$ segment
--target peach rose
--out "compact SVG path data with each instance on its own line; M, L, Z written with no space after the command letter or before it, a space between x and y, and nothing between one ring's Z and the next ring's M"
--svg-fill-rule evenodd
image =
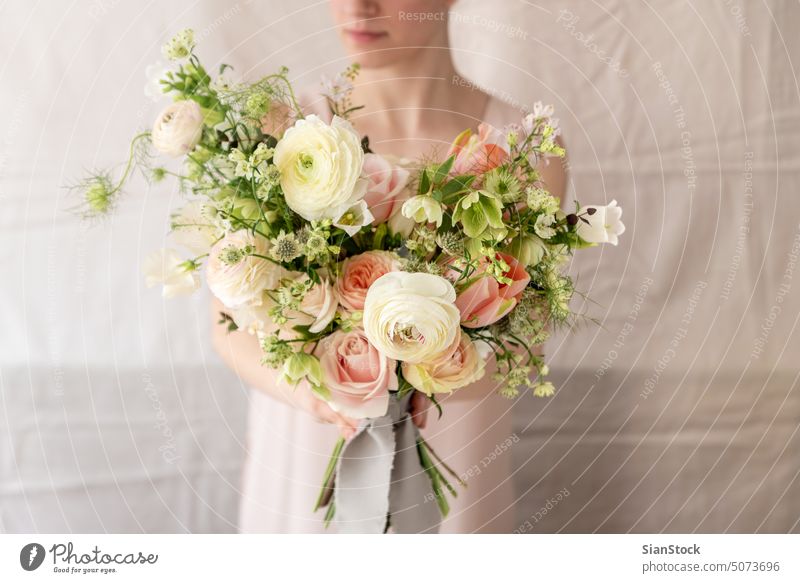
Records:
M363 310L367 292L372 284L384 274L399 270L399 262L397 256L393 253L385 251L369 251L349 258L343 262L341 272L337 281L337 290L341 305L350 312Z
M475 135L468 129L461 133L454 141L447 155L449 157L455 154L456 158L452 170L456 174L471 174L480 175L504 163L509 155L499 144L502 139L498 131L487 124L483 123L478 126L478 135Z
M415 388L429 396L435 393L450 393L455 390L462 388L482 378L485 371L485 361L480 355L476 346L467 334L462 331L460 337L456 340L454 349L435 362L427 364L414 364L406 362L402 363L403 376Z
M402 200L409 177L409 172L401 166L393 164L385 158L376 154L366 154L363 163L363 173L367 179L367 191L364 198L373 216L373 224L385 223L391 216L397 213L402 205Z
M355 329L348 332L339 330L321 341L316 352L321 364L323 383L330 391L329 405L336 411L354 418L378 417L384 415L388 409L389 391L398 390L398 379L396 373L396 362L380 353L375 347L370 344L363 330Z
M487 326L497 321L509 313L517 304L522 293L530 281L530 277L523 267L513 256L503 253L497 253L498 257L502 259L508 264L509 269L503 274L513 281L509 284L499 283L495 278L486 272L487 260L480 264L476 272L469 277L475 280L458 293L455 303L461 314L461 325L468 328L475 328ZM457 280L460 274L453 270L447 270L445 275L453 281Z

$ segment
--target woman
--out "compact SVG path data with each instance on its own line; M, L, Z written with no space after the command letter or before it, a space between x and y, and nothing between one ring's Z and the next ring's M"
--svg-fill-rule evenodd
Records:
M362 66L352 94L352 103L366 106L350 118L359 134L369 136L371 148L377 153L415 159L435 153L443 157L454 137L470 126L474 131L482 120L498 128L521 119L523 113L464 82L456 73L448 45L447 14L452 2L445 0L332 0L331 4L340 35L349 55ZM321 515L311 512L332 446L339 433L349 436L358 422L335 412L303 385L294 390L276 381L276 371L259 365L261 352L255 338L243 332L226 333L224 326L214 326L214 341L218 352L248 386L252 387L247 439L248 456L245 469L239 528L244 532L324 532ZM461 489L440 532L510 532L516 525L511 477L511 453L501 448L501 456L494 451L512 436L511 410L513 402L496 395L491 369L479 383L462 389L443 400L444 416L428 415L426 399L414 400L414 419L438 454L466 480L467 488ZM563 196L565 177L561 164L551 164L541 168L545 180L555 196ZM323 98L310 100L308 110L328 120L329 116ZM212 307L214 321L219 320L220 303Z

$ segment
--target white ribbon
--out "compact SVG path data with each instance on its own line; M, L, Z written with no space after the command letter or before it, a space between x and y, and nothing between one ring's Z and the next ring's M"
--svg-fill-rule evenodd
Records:
M387 414L381 417L363 420L356 434L343 447L337 465L333 502L335 506L334 522L340 533L384 533L389 526L395 533L437 533L441 520L437 505L427 503L434 500L432 485L420 462L417 447L419 432L409 413L410 393L398 400L394 395L390 398Z

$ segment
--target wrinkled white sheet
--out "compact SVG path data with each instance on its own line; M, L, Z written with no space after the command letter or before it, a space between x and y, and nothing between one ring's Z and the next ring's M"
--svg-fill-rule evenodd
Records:
M560 0L551 2L461 2L452 29L457 62L466 74L501 97L528 107L536 98L556 104L570 151L571 193L586 202L619 201L628 230L618 248L594 248L575 260L571 270L592 302L573 304L601 321L555 337L548 349L559 393L549 401L522 398L517 405L518 442L513 448L520 531L800 531L800 392L797 387L799 277L795 263L800 233L800 116L798 4L787 0L680 2L669 0L598 2ZM142 286L140 256L165 244L166 211L180 200L171 187L138 181L112 220L88 230L65 210L73 203L60 187L80 177L83 168L100 167L124 159L126 138L148 123L160 107L143 97L144 67L160 58L159 46L177 27L194 26L208 61L225 60L250 77L282 63L290 66L300 85L311 85L321 72L339 70L344 62L325 6L283 0L266 2L185 1L146 5L100 0L83 0L70 4L9 2L0 17L0 255L0 532L234 531L248 390L210 353L205 297L169 302Z

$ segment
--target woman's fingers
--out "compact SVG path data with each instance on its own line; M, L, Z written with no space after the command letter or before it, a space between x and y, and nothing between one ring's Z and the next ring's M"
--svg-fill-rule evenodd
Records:
M350 439L356 432L358 428L358 422L351 418L336 413L336 423L342 435L345 439Z
M422 393L416 390L411 399L411 414L413 422L420 429L425 429L427 422L428 411L431 404L429 399Z

